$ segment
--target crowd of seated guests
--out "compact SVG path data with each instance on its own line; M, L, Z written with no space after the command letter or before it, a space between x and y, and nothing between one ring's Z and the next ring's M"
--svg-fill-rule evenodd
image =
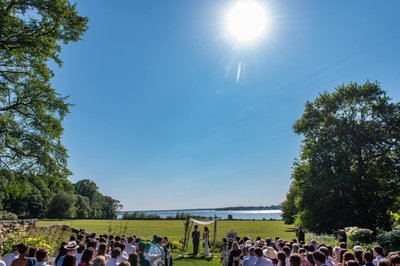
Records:
M120 236L104 235L97 236L94 233L86 236L83 235L71 236L69 243L63 241L54 254L49 254L48 250L35 247L29 247L21 243L12 247L12 252L1 258L3 248L0 244L0 266L46 266L50 265L57 266L150 266L156 265L171 266L173 265L168 238L164 237L154 236L152 241L148 240L144 241L135 235L129 237L125 235ZM49 260L51 256L54 260Z
M283 240L277 237L274 242L271 238L263 239L259 236L254 242L248 237L237 237L234 239L223 238L223 250L221 260L224 266L400 266L400 251L389 253L385 258L383 248L379 246L375 246L369 251L364 249L360 246L355 246L349 251L345 242L341 242L335 247L323 244L318 244L315 240L305 243L302 241L298 243L295 239L289 242Z

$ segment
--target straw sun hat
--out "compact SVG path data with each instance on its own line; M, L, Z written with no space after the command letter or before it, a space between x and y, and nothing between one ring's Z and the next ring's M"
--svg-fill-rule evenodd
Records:
M267 247L267 248L263 250L263 252L264 256L268 258L269 259L277 259L277 254L275 250L273 250L275 249L271 247Z
M68 250L74 250L79 248L77 247L79 247L75 241L71 241L66 245L63 247Z

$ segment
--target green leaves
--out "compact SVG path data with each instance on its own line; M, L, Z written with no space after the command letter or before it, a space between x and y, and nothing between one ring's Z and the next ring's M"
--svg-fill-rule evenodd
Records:
M291 221L295 218L310 230L318 232L330 232L346 226L356 226L374 229L378 227L386 228L390 225L387 211L395 202L394 198L400 191L400 138L399 134L400 108L400 103L392 103L377 83L367 82L361 86L355 83L340 86L332 93L323 92L312 102L307 102L302 116L295 123L293 128L296 133L304 135L301 152L300 161L295 163L292 178L292 185L284 205L290 206L288 215ZM296 197L292 196L294 192L298 193Z
M18 1L8 0L0 2L0 167L17 172L43 175L47 174L65 177L71 173L67 168L67 151L60 142L63 131L62 122L69 109L70 104L66 102L67 98L59 95L51 85L50 80L54 75L48 64L51 59L61 67L62 62L59 56L61 49L61 43L67 44L74 41L78 41L87 28L88 19L77 14L76 7L65 0L24 0Z

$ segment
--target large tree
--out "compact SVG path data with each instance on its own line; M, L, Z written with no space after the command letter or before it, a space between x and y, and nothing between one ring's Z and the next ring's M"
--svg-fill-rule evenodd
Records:
M88 198L90 202L91 202L95 201L98 194L99 194L98 187L96 183L88 179L83 179L74 184L75 190L77 194Z
M352 83L338 87L333 93L324 92L312 102L307 102L302 116L294 125L294 131L304 136L301 151L301 159L295 163L292 178L292 187L284 206L294 206L295 213L287 214L295 218L310 230L318 232L329 232L347 226L358 226L372 229L381 228L387 228L389 224L388 210L392 208L396 198L400 191L400 103L394 103L380 87L378 83L367 82L362 85Z
M64 219L68 219L75 218L77 209L76 208L76 204L77 198L75 194L72 194L62 191L56 194L55 194L53 198L50 203L49 207L47 211L47 217L49 218Z
M115 219L117 211L122 207L119 201L108 196L101 194L96 183L88 179L83 179L74 184L75 190L77 194L89 200L90 206L88 216L92 218L105 219Z
M61 143L63 128L61 123L69 108L66 98L58 94L52 86L50 81L54 74L48 65L50 60L61 66L62 62L59 56L61 45L80 40L81 35L86 31L87 19L78 15L75 7L66 0L1 0L0 5L0 167L13 172L41 174L49 174L55 176L66 176L70 173L67 168L67 151Z

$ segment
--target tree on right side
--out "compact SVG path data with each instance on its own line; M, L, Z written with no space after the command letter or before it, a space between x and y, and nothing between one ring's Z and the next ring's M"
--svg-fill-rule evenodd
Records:
M297 224L301 224L309 230L316 232L331 232L343 227L354 226L372 229L386 229L390 227L390 220L389 211L393 210L400 191L400 103L393 102L380 87L378 83L367 82L362 85L355 83L340 86L332 93L325 92L321 94L312 102L307 102L302 116L293 125L294 132L303 136L300 158L294 163L291 188L284 204L287 210L283 210L286 221L295 220Z

